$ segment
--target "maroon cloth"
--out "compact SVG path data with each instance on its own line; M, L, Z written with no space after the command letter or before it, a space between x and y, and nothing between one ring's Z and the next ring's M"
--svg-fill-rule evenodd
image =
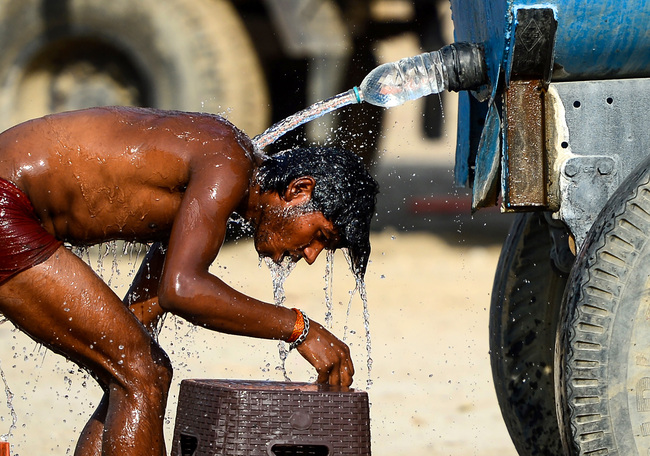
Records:
M62 243L43 228L28 197L12 183L0 178L0 285L14 275L44 261L50 257Z

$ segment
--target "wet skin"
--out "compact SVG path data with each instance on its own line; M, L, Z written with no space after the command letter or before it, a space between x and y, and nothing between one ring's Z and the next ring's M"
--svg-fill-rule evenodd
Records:
M0 286L0 312L31 337L91 371L106 393L79 440L75 455L164 455L163 418L172 371L168 358L152 337L152 329L163 312L172 312L197 325L222 332L268 339L289 339L296 320L295 311L251 298L232 288L208 271L224 241L227 219L236 211L256 228L255 244L257 251L279 262L285 255L312 263L323 249L336 248L337 234L332 224L319 213L306 211L315 182L310 175L294 180L284 194L262 193L252 179L258 162L249 139L230 124L215 116L125 108L97 108L36 119L0 134L0 177L12 182L27 194L46 230L62 240L81 245L110 240L159 241L167 246L165 255L157 242L150 250L123 302L83 261L62 246L47 261L19 273ZM347 346L314 321L309 336L297 351L317 369L318 382L350 386L354 371Z

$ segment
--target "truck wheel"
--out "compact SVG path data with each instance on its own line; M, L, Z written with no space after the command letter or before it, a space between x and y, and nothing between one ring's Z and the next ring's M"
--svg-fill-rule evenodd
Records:
M543 214L537 213L526 213L517 215L501 253L494 283L490 313L490 351L494 384L502 414L514 445L520 455L561 455L560 433L557 422L555 409L553 363L554 349L559 312L567 276L554 267L551 258L553 244L549 226Z
M269 125L269 107L266 84L255 53L245 29L233 7L225 0L9 0L0 4L0 128L4 129L21 121L48 113L100 105L139 105L167 109L221 113L250 135L257 134Z
M593 455L599 454L636 455L647 455L650 451L650 264L650 160L646 159L619 188L599 215L590 231L569 279L563 310L556 373L558 377L559 415L566 454Z

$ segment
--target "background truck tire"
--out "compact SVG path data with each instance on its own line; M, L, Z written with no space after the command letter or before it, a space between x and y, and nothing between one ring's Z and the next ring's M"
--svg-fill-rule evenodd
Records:
M0 129L4 129L21 121L48 113L100 105L135 105L223 114L236 125L252 136L267 128L270 116L267 88L257 57L237 13L227 0L10 0L0 3Z
M490 313L490 348L493 377L498 400L504 420L519 455L561 455L560 433L555 412L554 363L554 347L562 297L568 275L555 269L551 259L552 241L549 225L542 213L526 213L517 215L501 252L493 289Z
M562 330L556 369L561 427L566 454L648 455L650 446L650 241L650 160L647 159L617 190L596 220L589 233L569 279L562 317Z

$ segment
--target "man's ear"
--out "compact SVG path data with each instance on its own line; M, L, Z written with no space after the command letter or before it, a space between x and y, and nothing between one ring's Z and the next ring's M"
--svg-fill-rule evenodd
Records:
M315 179L310 176L304 176L295 179L289 183L284 195L284 199L292 204L299 205L308 202L311 198L313 190L315 186Z

